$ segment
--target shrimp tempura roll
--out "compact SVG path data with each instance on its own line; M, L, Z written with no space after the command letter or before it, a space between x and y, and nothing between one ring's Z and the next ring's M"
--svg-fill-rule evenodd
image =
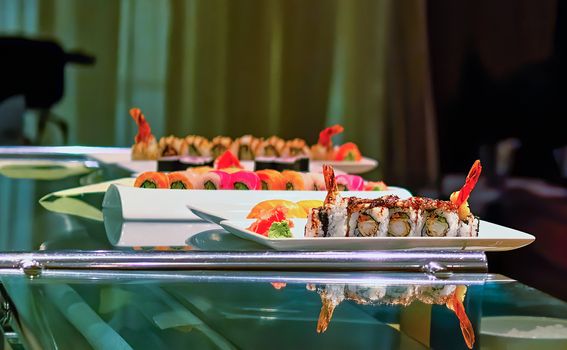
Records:
M462 189L452 195L450 201L446 201L422 197L412 197L408 199L401 199L394 195L383 196L375 199L368 199L352 197L341 198L339 191L339 182L341 175L335 177L331 166L323 165L325 184L328 192L324 204L311 210L305 229L305 237L373 237L378 236L407 237L441 237L478 236L478 219L471 214L466 201L480 174L480 163L476 162L473 166Z

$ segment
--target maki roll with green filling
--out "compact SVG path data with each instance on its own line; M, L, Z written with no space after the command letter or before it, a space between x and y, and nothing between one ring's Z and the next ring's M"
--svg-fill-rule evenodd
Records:
M286 141L283 147L282 152L282 156L287 157L310 157L311 153L310 149L306 143L304 139L294 138L296 139Z
M210 155L215 159L222 155L225 152L230 148L232 144L232 140L230 137L220 136L215 136L217 137L213 138L210 144Z
M178 138L172 135L160 138L158 144L160 151L160 156L163 157L178 156L182 155L182 150L184 142L183 139Z
M232 153L236 155L239 160L254 160L256 150L260 141L260 140L256 138L251 135L244 135L234 141L231 147Z
M193 156L197 157L208 156L210 155L210 149L211 145L209 141L205 138L201 136L195 135L190 135L185 137L184 142L182 148L182 154L185 155Z
M276 136L272 136L265 140L259 140L255 154L256 157L260 156L269 157L279 157L282 155L282 151L285 144L284 140Z

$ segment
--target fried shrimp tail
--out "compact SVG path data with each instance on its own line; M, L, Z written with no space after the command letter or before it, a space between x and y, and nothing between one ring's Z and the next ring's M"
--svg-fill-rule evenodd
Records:
M454 311L459 321L460 327L466 344L469 349L472 349L475 342L474 330L470 321L465 311L463 303L464 295L466 291L466 286L458 286L454 293L450 297L446 304L446 305L450 310Z
M335 135L343 132L344 130L343 126L337 124L326 128L320 132L318 140L318 144L325 147L330 147L332 146L332 142L331 138Z
M480 160L476 160L470 170L466 178L465 183L459 192L457 197L454 203L458 207L467 201L479 178L482 170L482 166L481 165Z
M324 202L326 204L331 204L336 202L336 198L338 193L338 188L334 172L333 167L325 164L323 167L323 172L325 180L326 187L328 192Z
M138 128L138 132L135 138L135 143L145 142L149 142L152 136L151 129L149 124L146 120L145 117L139 108L131 108L129 112L131 116L137 124Z
M321 294L322 305L317 325L317 333L322 333L326 331L331 320L333 313L335 309L338 304L335 298L329 297L325 294Z

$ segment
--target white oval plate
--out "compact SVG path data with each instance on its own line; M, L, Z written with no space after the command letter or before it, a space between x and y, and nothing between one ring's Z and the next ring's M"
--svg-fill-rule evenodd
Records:
M304 229L307 219L293 219L294 226L292 230L293 238L271 239L246 229L254 220L248 219L246 220L227 220L220 222L220 226L236 236L256 242L277 250L308 250L312 251L327 250L389 250L412 249L426 250L453 249L489 251L503 251L516 249L529 244L535 240L534 236L520 231L481 220L479 233L478 237L442 237L438 238L430 237L330 237L322 238L304 237Z

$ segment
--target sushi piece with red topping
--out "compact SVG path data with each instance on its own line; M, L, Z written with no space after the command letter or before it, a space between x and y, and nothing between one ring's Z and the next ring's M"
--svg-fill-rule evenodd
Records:
M356 144L351 142L347 142L339 147L335 152L334 156L334 160L339 161L361 161L362 157L361 153Z
M215 164L215 169L236 168L243 169L243 167L240 163L237 157L229 150L227 150L220 156L216 159Z

